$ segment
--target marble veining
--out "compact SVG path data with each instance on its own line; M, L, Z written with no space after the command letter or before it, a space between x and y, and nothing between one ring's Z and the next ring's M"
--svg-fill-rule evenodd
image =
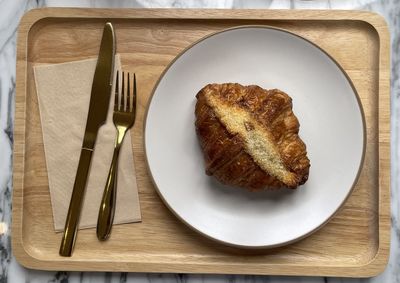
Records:
M271 282L289 283L306 282L312 283L323 282L335 283L344 282L375 282L400 283L400 214L399 210L400 200L398 192L400 173L398 164L400 156L399 148L400 76L400 1L394 0L266 0L226 0L218 1L206 0L192 1L176 0L138 0L134 1L124 0L117 1L101 0L16 0L10 1L2 0L0 4L0 257L0 283L37 283L41 282L58 283L84 283L97 282L101 283L150 282L158 283L179 282L236 282L240 283ZM363 279L305 277L210 275L121 273L87 272L54 272L30 270L23 267L17 263L12 253L10 239L12 179L12 157L16 56L16 40L18 23L24 12L30 9L43 6L94 7L104 7L113 8L122 7L169 8L254 8L285 9L355 9L375 11L383 16L387 21L391 35L391 92L392 168L391 178L392 217L391 247L390 258L387 269L380 275L374 278Z

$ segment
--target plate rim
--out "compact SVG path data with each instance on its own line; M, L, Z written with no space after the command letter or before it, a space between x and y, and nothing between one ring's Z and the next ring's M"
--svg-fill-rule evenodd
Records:
M160 75L151 91L145 111L143 122L143 142L145 161L149 176L159 197L173 215L193 231L211 240L224 245L236 248L252 250L259 249L270 249L285 246L301 240L311 235L326 225L331 219L335 217L342 208L354 190L359 178L365 161L367 137L366 138L367 133L365 113L360 97L351 79L341 65L329 53L312 41L296 33L289 30L268 25L239 25L213 32L204 36L190 44L177 54L168 64ZM323 53L337 66L348 82L352 89L359 107L362 121L362 136L363 142L362 154L356 175L352 184L346 196L331 215L319 225L302 235L286 241L275 244L267 245L245 245L237 244L215 238L197 229L180 216L172 207L164 197L159 188L154 178L150 167L147 152L146 139L147 119L148 121L149 110L156 91L161 81L174 63L191 48L213 36L234 30L245 29L249 29L250 28L267 29L282 32L301 39L315 47Z

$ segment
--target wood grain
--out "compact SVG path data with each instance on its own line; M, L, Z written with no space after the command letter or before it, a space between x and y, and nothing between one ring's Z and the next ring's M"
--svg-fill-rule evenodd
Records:
M390 104L389 87L389 36L386 24L380 16L368 12L346 11L219 10L97 9L45 8L28 12L22 19L18 34L16 99L14 135L12 248L17 260L25 266L36 269L59 270L86 270L152 272L307 275L364 277L376 275L384 269L388 260L390 236ZM367 127L367 145L364 166L355 189L343 207L327 225L303 240L284 247L266 250L244 250L223 246L196 233L177 220L161 201L153 186L146 168L143 146L143 117L153 88L160 75L171 60L190 44L210 33L230 27L249 24L261 24L284 28L305 37L324 49L342 66L352 80L359 95L364 109ZM58 252L61 235L54 232L40 120L32 67L35 63L57 63L97 56L103 23L111 19L116 29L117 51L121 54L122 68L138 74L139 104L133 137L133 146L143 223L114 226L112 238L106 242L98 242L93 229L80 230L72 259L59 257Z

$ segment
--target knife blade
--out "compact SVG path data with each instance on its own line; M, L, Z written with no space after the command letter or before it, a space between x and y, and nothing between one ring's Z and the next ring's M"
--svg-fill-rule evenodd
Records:
M115 44L115 36L112 24L108 22L104 26L100 49L97 62L92 85L89 107L85 131L79 161L67 216L59 253L62 256L70 257L72 253L77 235L77 231L80 214L84 197L88 174L90 169L91 159L97 135L99 129L106 121L112 86L114 70Z

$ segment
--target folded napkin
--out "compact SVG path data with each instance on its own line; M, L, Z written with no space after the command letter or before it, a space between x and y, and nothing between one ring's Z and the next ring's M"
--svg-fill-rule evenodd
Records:
M34 71L42 128L46 162L55 230L59 232L63 230L72 192L82 144L88 111L92 84L97 58L79 61L49 65L38 65L34 67ZM112 120L114 98L111 94L108 114L106 123L99 129L86 189L85 197L80 219L79 228L88 228L96 226L99 208L104 189L113 152L116 130ZM132 149L130 131L125 137L120 153L118 172L118 184L115 216L114 220L115 224L141 221L140 209ZM115 66L117 70L121 64L117 54Z

